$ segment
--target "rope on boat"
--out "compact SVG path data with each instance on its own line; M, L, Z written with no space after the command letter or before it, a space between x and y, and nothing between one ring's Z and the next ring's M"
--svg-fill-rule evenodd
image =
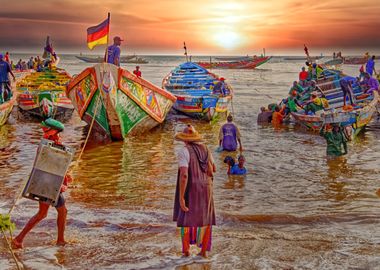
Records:
M88 133L87 134L84 144L78 157L76 164L76 166L78 165L83 153L88 141L90 135L93 127L98 110L100 102L100 98L101 94L99 89L99 94L97 100L96 107L95 105L95 110L93 116Z

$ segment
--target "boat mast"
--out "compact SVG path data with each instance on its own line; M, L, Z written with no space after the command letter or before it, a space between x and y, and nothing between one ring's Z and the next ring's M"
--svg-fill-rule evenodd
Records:
M188 57L187 48L185 42L184 43L184 47L185 53L184 54L186 57L186 62L188 62Z

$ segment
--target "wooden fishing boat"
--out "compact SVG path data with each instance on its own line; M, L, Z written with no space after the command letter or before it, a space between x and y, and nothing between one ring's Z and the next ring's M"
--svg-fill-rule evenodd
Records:
M16 83L16 87L19 94L17 100L19 110L40 118L47 118L51 117L56 118L67 118L71 117L74 108L70 101L65 94L65 87L71 77L65 70L56 68L49 69L47 68L41 72L35 72L25 76Z
M327 66L332 66L339 65L343 64L343 59L341 58L337 58L333 59L330 59L325 61L323 64Z
M282 59L285 61L310 61L310 60L314 62L317 60L320 60L324 58L324 56L312 56L308 57L304 56L287 56Z
M10 100L3 102L5 103L0 104L0 127L4 125L6 123L13 108L16 103L16 100L17 96L13 91L13 95Z
M226 56L224 57L214 57L215 60L220 61L239 61L250 60L253 58L249 56L229 56L231 57Z
M357 136L360 132L373 118L376 114L376 109L379 99L379 94L375 91L373 95L364 94L362 88L356 83L356 78L353 77L343 76L340 72L325 70L325 78L317 80L317 84L322 91L329 103L329 107L313 115L306 115L303 110L296 112L292 112L291 114L298 123L314 131L319 131L324 123L340 123L353 137ZM339 81L344 77L351 81L356 101L356 106L351 110L344 110L343 105L343 93Z
M226 84L227 93L223 94L213 94L214 85L219 82L219 77L193 62L187 62L180 65L168 74L164 79L162 85L166 89L176 96L177 100L173 107L174 109L191 117L209 121L221 114L226 113L228 109L228 105L231 101L232 97L232 90L230 86Z
M208 69L213 68L237 69L253 69L265 63L271 59L271 57L266 56L264 57L253 57L249 59L238 61L228 61L208 62L198 62L197 64L203 67Z
M162 123L165 119L176 99L172 94L160 88L141 78L137 77L128 71L111 64L106 63L102 63L86 69L70 81L66 89L66 93L73 103L75 108L81 119L89 124L94 123L92 131L95 131L96 136L104 141L121 140L129 135L134 135L143 133ZM94 121L91 120L95 117Z
M128 56L120 56L120 63L125 63L140 64L144 64L149 63L148 61L135 55L130 55ZM88 63L101 63L104 61L104 57L96 56L98 57L90 56L76 56L76 58Z
M368 56L363 56L361 57L344 57L344 62L343 62L344 64L353 65L361 65L366 64L366 63L368 60Z

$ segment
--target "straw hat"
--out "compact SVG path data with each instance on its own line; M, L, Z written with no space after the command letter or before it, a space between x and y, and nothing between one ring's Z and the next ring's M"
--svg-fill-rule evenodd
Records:
M197 142L202 141L202 139L201 135L197 132L193 126L189 124L188 126L184 128L183 132L178 132L180 133L175 134L175 139L178 140L186 142Z

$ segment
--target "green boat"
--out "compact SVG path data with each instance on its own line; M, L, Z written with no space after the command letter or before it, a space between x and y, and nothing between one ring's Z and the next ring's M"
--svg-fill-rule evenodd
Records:
M96 133L96 138L103 141L122 140L129 135L135 135L143 133L163 122L176 99L172 94L165 90L160 88L145 80L137 77L128 71L111 64L106 63L102 63L86 69L70 81L66 89L66 93L72 102L81 119L90 124L93 122L92 132ZM95 121L92 120L95 114Z

